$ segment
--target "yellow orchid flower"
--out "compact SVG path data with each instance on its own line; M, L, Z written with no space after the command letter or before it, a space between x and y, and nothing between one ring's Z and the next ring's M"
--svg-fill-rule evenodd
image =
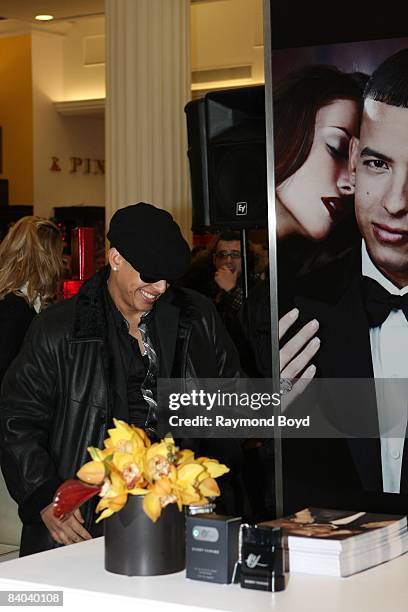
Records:
M161 441L160 443L158 442L153 443L150 447L146 452L146 461L148 461L153 457L159 455L167 459L168 455L167 445L165 441Z
M133 439L127 439L124 435L119 433L119 434L105 440L104 443L107 451L110 453L117 451L122 452L132 453L134 449Z
M121 494L127 493L127 489L126 484L120 473L119 473L114 470L112 470L109 476L105 478L101 491L99 494L100 497L113 498Z
M149 481L153 482L161 478L168 477L171 471L171 453L169 457L169 446L165 440L161 442L152 444L150 448L147 450L145 458L145 466L146 476Z
M195 463L186 463L177 469L177 480L179 483L183 481L189 484L194 484L201 473L205 472L205 467L199 464Z
M114 441L118 439L126 439L130 440L133 436L134 432L131 427L131 426L122 421L117 419L113 419L115 427L108 430L109 437Z
M197 459L200 464L204 466L207 471L212 478L217 478L230 471L228 467L223 464L220 464L216 459L210 459L206 457L201 457Z
M137 485L139 485L144 482L143 471L143 457L140 453L128 454L130 453L115 452L110 465L116 467L117 472L121 474L125 482L128 489L134 488Z
M213 478L209 477L199 482L198 488L203 497L215 497L220 495L220 490L216 481Z
M175 444L173 437L170 435L168 435L158 443L155 443L151 445L146 454L146 458L149 459L151 456L159 454L166 458L169 462L173 463L176 461L178 453L178 449Z
M105 461L111 454L111 450L107 448L101 450L97 448L93 447L88 447L87 450L91 457L93 461Z
M149 491L145 496L143 500L143 510L149 517L153 522L157 521L161 514L162 507L160 502L160 498L151 491Z
M172 482L168 479L161 479L152 486L143 501L143 508L154 523L159 517L163 508L172 503L177 503L179 511L182 511L183 505L200 503L202 499L201 495L195 490L193 486L185 482Z
M137 436L141 438L142 441L145 448L149 448L151 446L151 442L146 433L144 430L133 425L131 425L132 430L136 433Z
M79 479L89 484L98 485L102 484L107 473L105 464L101 461L90 461L82 466L76 474Z
M184 484L176 483L174 487L174 492L177 498L177 502L179 510L181 511L183 505L198 504L202 499L200 492L196 490L193 486ZM208 500L203 500L203 503L207 501Z
M112 471L109 477L105 478L105 481L101 491L99 494L102 499L101 499L96 508L96 512L100 512L101 510L105 510L96 522L98 522L114 513L119 511L123 508L127 501L127 490L125 482L119 473Z
M131 453L137 449L144 450L146 446L145 444L146 436L138 428L131 426L120 420L114 419L115 428L109 429L108 431L109 437L104 442L106 448L115 449L122 452L127 452Z
M119 419L113 418L113 421L115 426L115 430L127 432L131 434L132 434L133 430L132 426L127 423L126 422Z
M183 449L178 452L176 462L176 467L180 466L184 463L190 462L194 461L194 452L189 449Z
M134 463L137 465L140 472L143 472L144 468L144 453L142 452L127 453L115 451L112 456L109 463L115 466L120 472L129 464Z
M114 418L113 420L115 427L115 429L108 430L108 432L111 436L111 432L117 432L125 434L126 437L129 437L134 439L138 447L150 447L151 443L149 438L144 430L133 425L129 425L123 421Z
M88 451L92 460L84 465L77 473L78 478L87 483L102 486L99 493L100 499L96 511L101 513L96 522L98 522L121 510L127 502L128 495L143 495L143 508L152 521L157 521L163 508L172 503L177 503L180 512L185 505L193 504L197 505L208 503L208 497L218 496L220 491L215 479L230 471L228 467L209 457L196 457L191 449L179 450L170 434L160 441L152 444L144 430L114 418L114 428L108 430L109 437L104 442L104 450L89 446Z
M169 504L177 501L177 498L173 491L172 485L168 479L164 478L152 485L149 491L143 500L143 509L153 522L156 522L160 515L162 508Z
M183 504L184 505L199 503L201 498L201 495L197 487L200 475L203 474L206 476L205 468L197 463L186 463L177 469L177 478L174 484L174 489L177 496L179 510Z
M145 488L141 488L140 486L128 490L127 493L133 495L144 495L148 494L149 490L150 489Z
M95 511L98 513L102 510L104 510L95 522L98 523L102 520L110 516L114 513L120 511L125 505L127 501L127 493L123 493L111 498L102 498L98 504Z
M173 492L176 496L179 509L180 511L183 505L195 504L200 502L201 496L197 486L200 475L202 472L206 477L207 475L202 466L194 463L190 463L180 466L170 480L172 484Z
M175 444L174 438L173 437L171 433L167 433L163 441L166 443L168 452L168 458L170 462L175 463L178 453L179 449Z

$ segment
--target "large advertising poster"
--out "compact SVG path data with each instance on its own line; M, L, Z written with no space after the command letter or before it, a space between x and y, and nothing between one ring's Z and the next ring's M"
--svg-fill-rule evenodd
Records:
M305 390L329 415L341 434L315 437L305 434L297 439L282 439L284 510L286 514L307 506L395 511L406 506L408 489L408 451L405 444L407 425L408 325L408 37L367 39L362 31L361 40L273 50L272 57L274 172L277 268L271 270L271 278L277 277L280 338L281 388L287 401L302 378L314 381ZM258 294L252 317L253 325L267 329L271 313L267 289L263 306ZM266 343L258 342L258 364L263 364L265 377L271 372L271 352ZM314 383L318 380L327 382L328 390Z

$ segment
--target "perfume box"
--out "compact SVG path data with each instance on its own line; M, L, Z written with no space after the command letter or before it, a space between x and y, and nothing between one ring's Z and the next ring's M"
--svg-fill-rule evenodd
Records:
M238 558L238 539L241 517L230 517L213 513L209 514L197 514L186 518L186 577L195 580L227 584L231 583L234 566Z
M287 540L280 527L272 527L265 524L257 525L243 525L241 537L241 572L240 576L241 587L245 588L270 591L280 591L286 588L288 573L288 559Z

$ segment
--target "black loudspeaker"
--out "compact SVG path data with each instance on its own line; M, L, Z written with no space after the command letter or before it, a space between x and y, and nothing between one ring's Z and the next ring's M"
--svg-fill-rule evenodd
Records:
M226 228L247 229L267 226L267 196L264 86L255 86L208 93L204 98L188 103L185 109L187 117L188 143L193 209L193 218L192 229L196 232Z

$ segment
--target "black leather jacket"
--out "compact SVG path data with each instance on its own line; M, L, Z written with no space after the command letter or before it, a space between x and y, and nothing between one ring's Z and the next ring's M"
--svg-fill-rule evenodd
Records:
M107 326L102 293L108 274L106 268L84 284L76 297L51 307L35 318L28 332L20 353L4 377L0 410L1 465L9 492L18 504L20 517L24 525L20 554L27 554L56 546L41 520L40 510L49 504L59 484L66 479L73 478L80 467L88 460L87 446L103 447L107 429L112 426L110 387L112 361L106 334ZM205 297L193 291L179 288L169 288L156 304L155 321L158 342L159 377L194 378L236 377L240 375L239 359L212 303ZM94 503L88 503L83 507L84 527L96 535L93 517Z
M10 364L18 353L29 325L36 314L35 309L29 306L26 300L23 296L19 296L13 293L9 293L4 298L0 300L0 336L1 340L0 349L0 384L5 373Z

